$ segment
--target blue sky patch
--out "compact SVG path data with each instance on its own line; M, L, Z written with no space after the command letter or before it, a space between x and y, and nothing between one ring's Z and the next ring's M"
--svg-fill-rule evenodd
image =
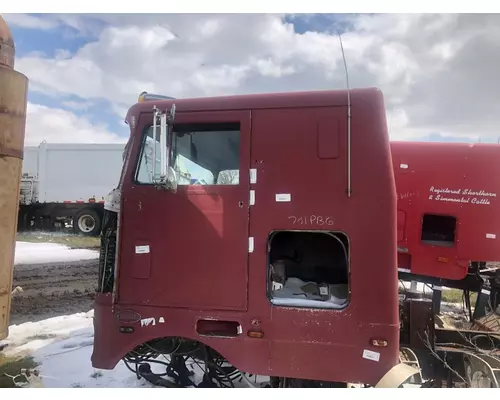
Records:
M308 31L317 32L326 32L330 33L337 32L343 33L349 31L352 27L350 20L354 14L297 14L293 15L285 16L285 21L294 25L295 32L302 34Z
M11 31L15 40L16 48L16 56L22 57L34 52L41 53L50 58L56 57L56 50L63 49L69 52L73 55L80 48L89 42L89 39L79 35L76 31L68 27L63 27L45 30L29 29L21 28L16 26L12 26Z

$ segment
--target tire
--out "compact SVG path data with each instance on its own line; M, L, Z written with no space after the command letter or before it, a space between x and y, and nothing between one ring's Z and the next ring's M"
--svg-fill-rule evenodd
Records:
M101 228L101 223L102 223L100 215L94 210L90 209L84 209L76 214L73 220L73 230L75 234L90 236L96 236L100 234Z

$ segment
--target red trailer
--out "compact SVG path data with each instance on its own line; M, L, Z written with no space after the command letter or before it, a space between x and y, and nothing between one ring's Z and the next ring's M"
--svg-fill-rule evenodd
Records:
M429 278L438 278L444 286L478 289L481 281L478 277L482 275L489 282L490 290L496 291L500 286L498 266L500 262L500 182L498 176L500 172L500 144L428 143L392 142L391 147L398 197L398 262L399 272L411 274L412 278L425 281Z

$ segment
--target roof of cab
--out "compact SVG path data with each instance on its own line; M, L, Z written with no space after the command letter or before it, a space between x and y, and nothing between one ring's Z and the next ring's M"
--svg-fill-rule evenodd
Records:
M215 97L211 97L165 100L154 100L137 103L130 108L127 114L127 120L129 115L136 115L143 112L151 112L154 105L161 110L169 109L174 102L176 106L176 112L211 111L223 111L255 109L281 108L334 106L347 106L347 90L321 90L314 91L254 94ZM383 96L381 91L377 88L363 88L361 89L351 89L350 94L352 104L364 99L383 102Z

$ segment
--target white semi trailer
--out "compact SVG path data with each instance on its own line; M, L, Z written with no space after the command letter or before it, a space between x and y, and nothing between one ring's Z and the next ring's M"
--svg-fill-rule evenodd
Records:
M89 235L98 235L101 230L101 222L105 197L118 183L121 171L125 144L56 144L43 142L38 146L25 146L24 151L18 224L19 230L37 229L52 230L72 224L74 233Z

